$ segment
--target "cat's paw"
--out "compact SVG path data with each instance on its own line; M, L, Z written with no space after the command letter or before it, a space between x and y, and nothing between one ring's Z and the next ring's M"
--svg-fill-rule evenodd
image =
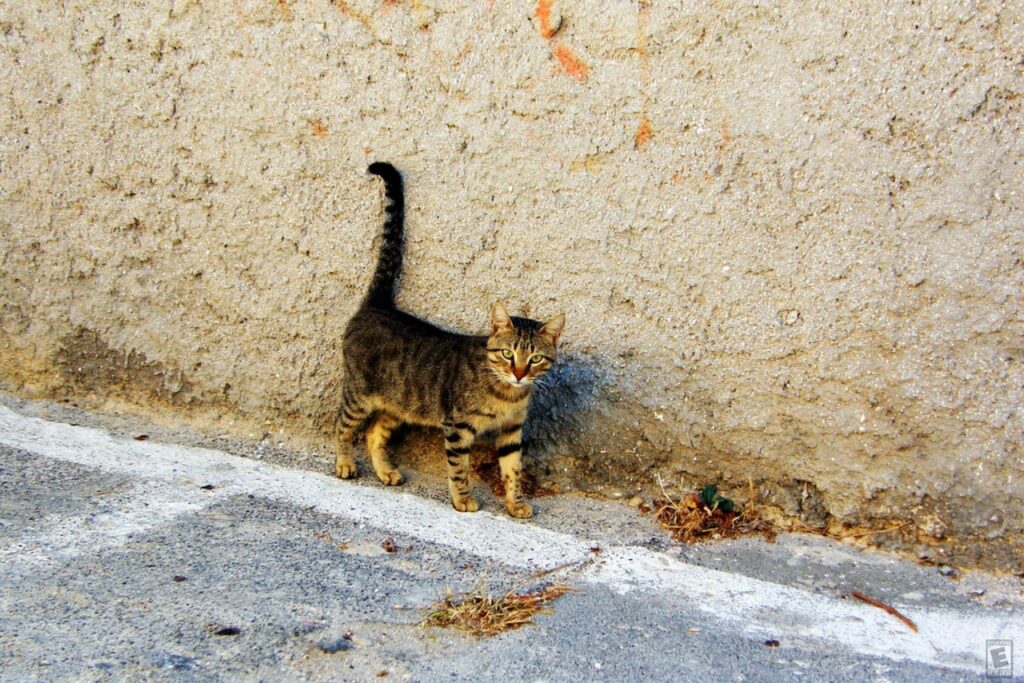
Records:
M354 461L337 459L335 463L335 472L337 477L344 479L356 478L357 474L357 467Z
M479 506L476 500L470 496L460 501L458 500L453 500L453 506L457 511L464 512L475 512L479 510Z
M401 474L398 470L389 470L382 472L378 472L377 475L380 480L384 485L391 486L396 486L402 484L404 480Z
M533 517L533 510L532 506L526 503L520 503L506 504L506 510L510 516L521 519L527 519Z

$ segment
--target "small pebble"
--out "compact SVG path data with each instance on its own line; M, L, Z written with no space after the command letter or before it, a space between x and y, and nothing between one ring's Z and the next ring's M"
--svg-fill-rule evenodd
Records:
M215 636L235 636L241 634L241 628L234 626L224 626L210 625L206 628Z
M312 620L301 620L293 629L293 634L298 635L302 635L314 632L314 631L321 630L326 627L326 623L324 622Z
M339 638L335 638L323 639L317 642L316 644L319 649L325 653L332 654L351 649L353 646L350 640L343 637Z

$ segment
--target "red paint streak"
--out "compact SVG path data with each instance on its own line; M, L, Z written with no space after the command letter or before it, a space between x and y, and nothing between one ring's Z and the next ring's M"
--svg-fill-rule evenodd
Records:
M565 71L582 83L586 81L588 77L589 71L588 65L574 55L571 49L567 45L559 44L553 48L553 53Z

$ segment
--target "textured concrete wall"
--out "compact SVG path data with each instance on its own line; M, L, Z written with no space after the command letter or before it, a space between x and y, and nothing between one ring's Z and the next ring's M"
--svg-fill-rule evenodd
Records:
M761 484L764 495L810 522L902 519L957 560L1021 568L1024 519L1022 253L1024 26L1020 2L784 4L774 9L747 3L666 3L596 0L571 3L280 0L88 2L35 1L0 5L1 377L16 392L161 408L195 423L325 445L324 430L339 401L339 334L369 277L381 209L380 188L363 171L372 159L391 160L407 174L409 241L400 301L411 311L460 330L483 330L489 303L500 298L539 317L566 311L567 359L533 426L539 462L561 481L613 493L650 485L655 479Z

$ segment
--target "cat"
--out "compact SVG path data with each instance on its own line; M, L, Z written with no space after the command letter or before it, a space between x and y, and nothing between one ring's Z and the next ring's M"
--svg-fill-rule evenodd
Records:
M375 474L386 485L399 485L404 480L387 455L387 442L393 430L404 422L443 429L452 507L466 513L480 509L471 492L469 452L476 438L486 433L494 434L508 515L518 518L531 518L534 509L521 499L522 431L535 381L551 369L566 319L561 313L544 322L509 315L501 301L490 308L490 335L483 336L464 335L443 330L395 307L394 292L402 264L404 221L404 192L401 174L390 164L376 161L366 169L383 180L388 201L376 268L367 293L346 328L343 339L344 372L342 405L339 416L335 474L342 478L356 477L357 467L352 452L355 432L367 419L366 444Z

